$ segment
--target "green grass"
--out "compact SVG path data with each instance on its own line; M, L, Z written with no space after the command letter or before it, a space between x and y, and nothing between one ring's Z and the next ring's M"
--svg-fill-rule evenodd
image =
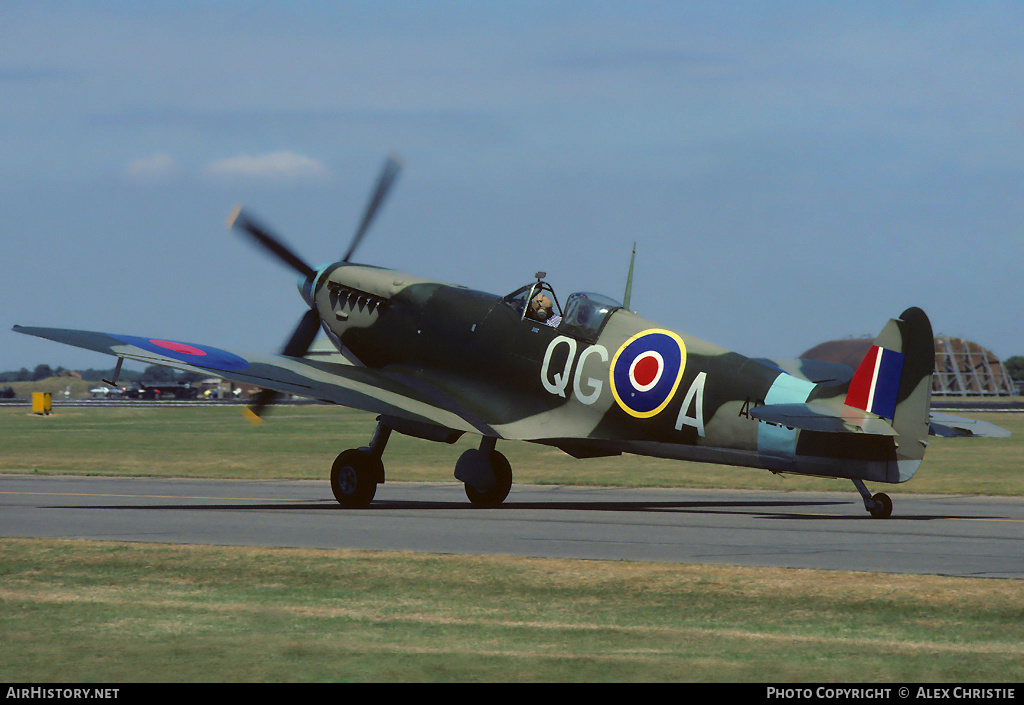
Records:
M0 679L10 682L491 681L1000 682L1020 682L1024 668L1024 581L606 561L584 561L14 539L0 540ZM367 443L375 423L371 415L330 407L282 407L258 428L245 423L237 407L62 409L48 417L35 416L25 407L0 407L0 472L324 479L337 451ZM551 449L520 443L503 443L520 483L851 490L850 483L799 477L782 479L762 471L625 456L580 462ZM898 491L1023 496L1024 415L977 414L1014 432L1010 439L934 439L919 475ZM451 480L454 461L472 439L447 447L394 434L385 457L391 480Z
M335 455L344 449L368 444L376 422L371 414L330 406L278 406L268 421L255 427L244 420L240 408L211 406L147 408L114 407L76 408L57 406L51 416L36 416L26 407L0 407L0 472L25 472L118 475L284 479L325 479ZM631 456L577 460L549 447L510 442L498 444L511 462L516 482L529 483L785 490L848 490L847 481L789 476L781 477L759 470ZM908 484L886 487L886 491L1024 496L1024 414L969 414L1009 429L1014 435L1005 439L932 439L922 468ZM384 457L389 480L451 480L455 462L461 452L479 441L467 435L452 447L393 434Z
M276 681L568 681L929 682L950 681L1020 682L1024 673L1024 581L617 562L389 554L352 551L152 545L97 542L0 539L0 626L0 678L9 682Z

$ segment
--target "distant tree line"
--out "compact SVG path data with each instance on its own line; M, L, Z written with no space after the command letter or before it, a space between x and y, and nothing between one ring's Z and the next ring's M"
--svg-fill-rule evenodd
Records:
M122 369L117 382L168 383L172 382L183 383L195 383L206 377L200 373L179 372L163 366L151 365L142 372ZM46 364L39 364L31 371L24 367L17 371L0 372L0 383L36 381L68 375L69 371L61 366L54 368ZM115 368L101 369L89 368L75 371L84 380L97 382L103 379L111 379Z
M30 371L24 367L17 371L0 372L0 382L14 382L35 381L63 375L68 371L61 366L54 369L44 363L36 366L34 370Z
M1016 381L1024 381L1024 356L1012 356L1002 361L1005 369L1012 379Z

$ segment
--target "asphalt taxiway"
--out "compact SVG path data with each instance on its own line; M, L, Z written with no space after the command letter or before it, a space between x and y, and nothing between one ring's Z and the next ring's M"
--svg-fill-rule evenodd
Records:
M386 483L380 486L374 503L367 509L344 509L334 501L326 482L213 480L16 475L0 475L0 535L7 537L47 537L197 544L330 548L649 561L1015 578L1024 578L1024 500L1012 498L896 494L894 515L885 521L869 518L856 492L771 492L664 489L634 489L515 485L506 503L498 509L477 509L467 502L460 483Z

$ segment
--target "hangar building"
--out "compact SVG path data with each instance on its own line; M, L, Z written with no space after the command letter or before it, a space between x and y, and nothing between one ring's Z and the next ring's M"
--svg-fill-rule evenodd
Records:
M935 364L932 386L933 396L1013 396L1016 392L1015 384L999 359L992 353L977 343L960 338L946 337L935 337ZM859 338L825 342L803 353L800 357L822 361L843 363L855 369L866 354L873 342L873 338Z

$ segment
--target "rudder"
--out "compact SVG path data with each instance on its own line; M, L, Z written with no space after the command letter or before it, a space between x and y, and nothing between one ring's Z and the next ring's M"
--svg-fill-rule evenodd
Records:
M932 374L934 367L934 339L929 318L920 308L906 309L898 319L891 319L882 329L851 380L845 402L846 404L886 418L897 432L896 463L889 471L889 482L904 482L912 477L924 456L928 432Z

